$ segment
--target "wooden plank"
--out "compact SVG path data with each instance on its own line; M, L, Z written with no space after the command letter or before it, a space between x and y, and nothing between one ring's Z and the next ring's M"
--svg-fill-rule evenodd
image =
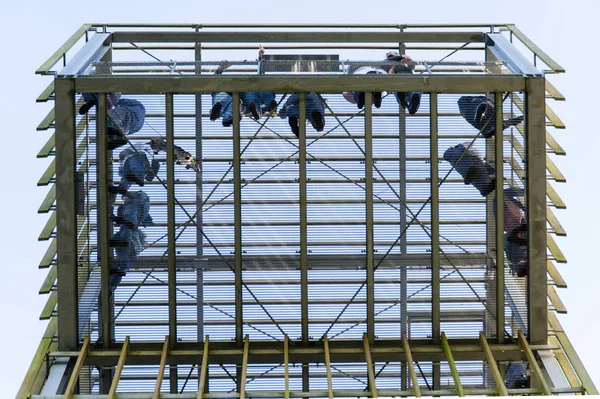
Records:
M51 242L39 265L39 268L47 268L51 266L54 258L56 256L57 250L57 242L55 237Z
M549 155L546 155L546 168L548 171L552 176L556 182L566 182L566 178L565 177L551 159Z
M562 155L562 156L566 155L566 152L562 147L546 129L546 142L549 147L553 150L556 155Z
M550 208L547 208L547 218L548 222L554 231L554 233L558 236L567 236L566 232L560 223L555 215Z
M54 80L52 80L49 85L45 88L41 94L37 97L36 102L47 102L50 98L50 97L54 92Z
M452 354L451 349L444 332L441 332L441 345L443 349L450 368L451 372L455 385L458 397L464 397L465 393L461 383L459 374Z
M162 351L160 363L159 368L157 375L157 379L154 392L152 398L153 399L159 399L163 380L164 378L164 374L168 352L169 340L168 334L165 338Z
M47 158L54 149L55 147L55 133L53 133L50 137L46 143L38 153L36 158Z
M480 344L482 348L485 355L488 366L491 371L495 381L499 396L508 396L508 392L503 378L500 372L497 364L494 358L491 350L489 346L486 338L483 332L480 332Z
M40 206L38 210L38 213L49 213L56 199L56 185L52 185L51 188Z
M55 120L55 111L54 107L53 107L36 128L37 131L44 131L48 130Z
M116 393L117 389L126 360L128 354L128 350L130 338L131 337L127 336L123 345L117 365L115 370L114 375L108 395L106 399L116 399Z
M558 288L567 288L567 284L558 271L553 261L549 260L547 262L547 269L550 276Z
M402 334L402 341L408 367L412 382L413 390L416 397L421 397L421 393L417 376L414 366L412 355L406 334L404 331Z
M197 399L202 399L204 394L206 383L206 379L208 368L209 344L209 335L206 335L205 338L203 354L201 365L199 381L198 386Z
M57 275L57 265L52 265L52 266L49 271L48 274L39 290L39 294L47 294L51 292L53 286L56 281Z
M246 335L244 341L244 346L242 362L242 367L240 381L240 388L239 399L245 399L246 397L245 393L246 381L247 369L248 361L249 341L249 337L250 336Z
M552 395L551 390L543 375L539 365L521 329L518 332L518 337L519 343L529 363L529 366L537 380L541 388L543 395Z
M47 320L51 318L56 307L57 301L57 291L52 291L40 315L39 319L42 320Z
M36 70L35 74L46 74L73 46L91 27L91 24L84 24L53 54Z
M552 110L548 104L547 103L545 108L546 112L546 116L550 121L555 128L560 129L565 129L566 127L565 125L555 112Z
M547 195L551 201L557 209L566 209L566 205L565 204L549 182L547 182L546 185L546 189Z
M577 376L566 355L561 349L557 349L552 351L559 364L565 376L571 387L577 388L581 388L582 385ZM560 343L558 339L553 336L549 336L549 344L554 345L560 347Z
M38 238L38 241L45 241L49 240L52 236L52 234L56 227L56 212L54 211L49 218Z
M324 351L326 371L328 390L328 395L329 399L333 399L332 379L331 372L330 356L328 339L326 333L323 337L324 345Z
M370 390L370 394L372 398L377 398L377 392L375 379L375 375L372 361L368 335L366 332L363 336L363 343L365 354L365 358L367 367L369 386Z
M48 167L40 179L37 184L39 186L45 186L51 183L52 178L55 174L55 167L56 169L55 158Z
M289 385L289 343L287 333L284 337L284 369L285 387L284 399L288 399L290 398Z
M550 234L547 234L547 246L550 251L552 255L558 263L567 263L567 260L555 241Z
M550 300L557 313L563 313L563 314L567 313L567 310L564 304L558 295L554 287L552 286L548 286L548 297Z
M77 359L66 389L64 395L64 399L71 399L78 381L79 375L85 361L87 354L90 342L90 338L88 335L85 339L79 355Z
M547 79L545 81L545 87L546 91L551 97L553 99L557 101L564 101L565 99L564 95L558 91L554 85Z

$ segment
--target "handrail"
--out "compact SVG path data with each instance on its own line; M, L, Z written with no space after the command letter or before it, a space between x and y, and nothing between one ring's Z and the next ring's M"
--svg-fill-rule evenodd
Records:
M91 28L92 24L84 24L53 54L37 69L35 73L44 75L49 73L50 69L65 55L67 51L71 49L76 42Z
M565 69L556 62L527 37L524 33L513 24L509 24L505 27L507 27L511 33L515 35L521 42L541 60L556 73L564 73Z

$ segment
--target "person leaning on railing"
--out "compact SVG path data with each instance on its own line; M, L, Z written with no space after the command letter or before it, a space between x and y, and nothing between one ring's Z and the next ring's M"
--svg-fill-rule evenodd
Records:
M416 64L411 57L397 53L398 52L391 51L386 54L386 59L381 67L386 70L388 74L412 74ZM412 115L418 111L420 104L422 93L420 92L398 92L394 94L398 103Z
M325 122L324 104L320 97L315 92L306 93L306 118L317 132L321 132L324 130ZM288 122L291 129L295 136L299 138L299 96L297 92L289 96L285 104L279 111L279 116L283 119L288 118Z
M459 112L467 122L480 131L485 138L488 138L494 135L496 130L495 119L495 103L485 96L461 96L458 101ZM520 124L523 120L523 116L518 116L503 121L503 129Z
M240 94L245 114L250 116L256 120L260 119L264 114L272 117L276 115L277 108L276 93L274 92L246 92ZM262 67L263 58L265 51L261 44L259 47L258 68L258 73L263 75L264 71Z

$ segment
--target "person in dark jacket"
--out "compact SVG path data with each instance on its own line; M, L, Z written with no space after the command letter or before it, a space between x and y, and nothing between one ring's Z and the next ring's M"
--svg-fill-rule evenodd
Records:
M257 120L264 115L268 115L272 117L276 115L277 109L276 92L247 92L240 95L245 114L246 114ZM262 66L263 58L265 51L261 44L259 47L258 68L258 73L263 74L264 72Z
M113 150L127 143L125 136L138 132L143 127L145 118L146 111L144 105L138 100L126 98L122 98L120 93L107 93L107 121L108 149ZM87 114L91 108L97 105L97 95L90 93L83 93L83 97L86 102L79 108L79 113L83 115Z
M325 121L324 105L319 96L315 92L306 93L306 117L316 131L321 133L324 129ZM284 106L280 108L279 116L282 118L288 118L289 126L296 137L299 137L299 97L297 93L295 93L289 96Z
M127 192L124 198L124 203L118 208L116 216L113 216L113 220L119 228L118 232L114 234L109 243L113 247L115 247L115 258L110 270L110 288L112 292L116 289L123 277L135 263L139 254L143 250L145 243L145 235L139 228L153 225L152 217L149 215L150 205L150 200L147 194L142 191L135 192Z
M215 121L220 117L222 120L222 125L226 127L231 126L233 122L232 103L232 93L226 92L211 92L212 102L212 107L209 115L210 121ZM223 60L215 72L216 76L222 74L225 69L229 68L230 65L228 61Z
M495 188L494 168L482 160L473 147L469 148L470 143L464 143L448 148L443 155L444 160L450 163L453 167L463 178L465 184L474 186L480 193L484 197L491 193Z
M406 55L401 55L394 51L386 53L386 58L382 67L390 74L412 74L416 64L412 59L412 58ZM419 109L421 100L422 92L398 92L394 94L401 107L407 110L413 116Z
M495 121L495 103L485 96L463 96L459 98L458 103L459 111L465 120L482 133L483 136L487 138L493 136L496 128ZM511 126L515 126L519 124L523 121L523 116L518 116L504 121L503 128L505 129Z
M504 229L505 233L504 246L505 253L507 258L510 263L509 266L513 272L519 277L525 277L528 273L528 251L527 246L528 226L525 217L525 208L518 197L524 196L524 189L517 187L509 187L504 189ZM496 201L494 198L493 209L494 215L496 215Z

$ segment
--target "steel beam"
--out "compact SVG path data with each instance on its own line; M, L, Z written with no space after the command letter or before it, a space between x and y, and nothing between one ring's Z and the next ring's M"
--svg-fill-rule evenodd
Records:
M101 60L104 55L111 50L110 45L110 34L104 33L97 33L87 42L83 46L70 61L66 66L57 73L57 76L75 76L83 73L95 62Z
M547 271L546 267L547 257L546 253L547 241L546 218L545 143L545 79L541 77L527 78L527 90L525 102L526 143L527 163L526 167L527 173L526 189L527 197L528 247L529 270L527 279L528 285L527 291L529 308L528 315L528 332L530 344L545 344L547 340Z
M77 220L74 210L76 206L76 200L75 188L76 174L75 105L75 98L74 81L70 79L55 79L56 103L55 107L59 116L56 122L56 157L55 161L58 167L56 178L56 192L57 202L56 209L58 234L56 240L57 247L62 248L57 257L59 265L58 271L58 306L59 346L60 350L73 350L77 348L78 340L78 329L77 318L78 312L77 233Z
M307 224L308 220L307 209L307 170L306 147L306 92L299 92L299 158L298 162L299 166L299 206L300 250L300 273L301 307L301 338L303 345L308 345L309 337L308 285L308 239ZM306 363L302 365L302 390L306 392L309 391L309 365Z
M416 397L421 397L421 393L417 376L414 366L414 363L409 342L407 338L407 334L404 332L402 332L402 345L404 352L405 358L405 362L408 366L408 371L409 371L412 383L414 395Z
M288 334L284 335L284 378L285 390L284 397L285 399L289 399L290 395L289 388L289 349Z
M499 343L504 343L505 315L505 273L504 250L504 163L503 134L498 133L503 131L503 97L501 92L494 92L495 116L495 129L497 133L495 135L495 152L494 156L495 162L495 188L496 198L495 239L496 257L495 261L496 265L496 317L495 321L496 325L496 336Z
M250 336L246 335L244 341L244 346L242 362L242 366L240 379L239 386L240 384L239 399L246 399L246 389L245 391L246 383L247 368L248 362L249 341L249 337Z
M531 62L527 60L523 54L517 50L511 42L501 33L487 33L487 39L488 43L487 48L489 50L495 55L498 60L504 61L517 73L532 76L539 76L543 73L540 70L533 66ZM497 130L498 133L501 130Z
M199 170L196 174L196 225L201 227L196 230L196 254L202 257L204 248L204 237L202 233L203 225L203 213L202 209L203 203L203 170L202 165L203 153L202 96L201 94L195 94L195 133L194 137L195 145L195 156L196 162L201 164ZM204 269L198 269L196 283L197 283L196 294L198 306L197 309L197 339L200 340L204 335L204 329L203 325L204 317ZM201 67L200 63L202 60L201 45L198 43L194 45L195 74L201 75Z
M438 102L437 93L433 92L430 95L430 176L431 204L430 202L431 214L431 271L432 275L431 292L432 297L431 301L432 311L431 315L432 319L432 339L435 344L440 344L441 331L440 300L440 254L439 231L439 195L438 148ZM434 362L432 367L433 369L433 390L439 389L440 385L440 366L439 362Z
M479 93L499 91L512 92L525 90L525 78L512 75L479 75L461 76L448 74L432 75L404 75L400 76L374 75L351 75L322 76L314 75L285 75L281 76L271 75L266 76L248 75L226 76L212 75L138 76L134 75L84 76L78 77L75 83L75 89L79 92L114 92L148 94L172 91L175 86L179 94L209 93L214 91L241 92L262 92L266 91L285 92L339 92L340 86L349 91L373 92L378 91L399 92L420 91L425 86L433 92L458 93Z
M241 346L243 342L243 301L242 256L242 202L241 187L242 183L241 178L241 154L240 131L240 96L237 92L232 94L233 130L233 147L234 200L234 263L235 285L235 319L235 330L236 342Z
M364 113L365 145L365 230L366 252L366 276L367 302L366 306L367 322L367 337L373 344L375 336L375 282L374 243L374 226L373 221L374 217L373 210L373 151L372 128L372 92L366 92L365 95Z
M422 43L449 43L484 42L485 34L481 32L353 32L349 31L305 32L279 32L275 31L261 32L254 31L240 32L156 32L148 31L142 32L122 31L113 33L113 43L171 43L175 42L182 43L322 43L396 43L400 42L407 43L415 42Z

